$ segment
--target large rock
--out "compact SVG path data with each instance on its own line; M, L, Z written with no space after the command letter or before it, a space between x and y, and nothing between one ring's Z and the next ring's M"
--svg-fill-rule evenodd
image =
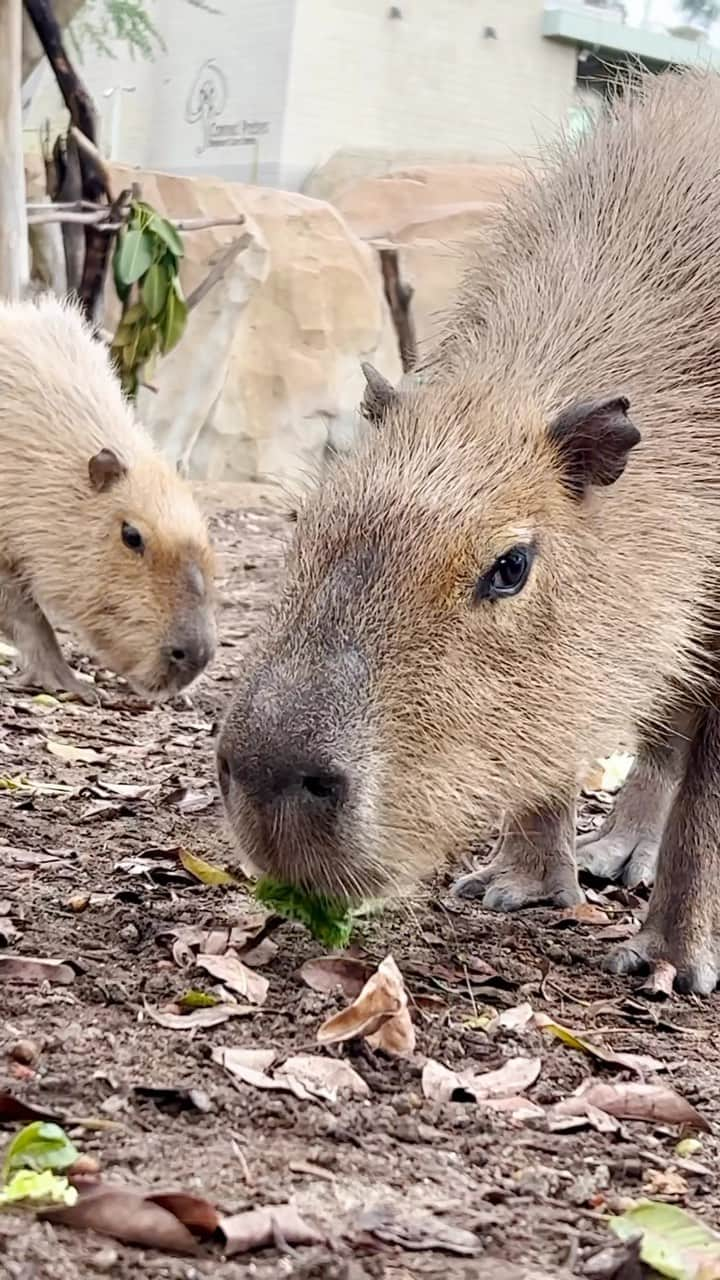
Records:
M358 429L357 409L365 387L360 362L368 358L397 380L401 372L396 340L385 301L376 253L351 231L338 212L328 204L294 193L112 167L114 192L139 181L143 197L168 216L246 217L246 224L186 233L182 281L187 295L205 278L211 265L235 236L246 234L249 242L218 283L190 315L188 328L177 348L157 365L151 380L157 391L142 390L138 403L141 414L170 458L183 464L191 476L216 481L290 481L317 476L329 451L348 448ZM117 319L117 303L110 283L106 303L105 327L112 329Z
M483 236L505 193L511 193L525 179L525 171L508 165L488 164L446 164L409 167L380 176L366 177L339 189L331 198L357 236L373 246L390 245L398 248L402 275L415 289L412 307L420 343L429 343L436 332L441 315L456 291L470 245L482 248Z

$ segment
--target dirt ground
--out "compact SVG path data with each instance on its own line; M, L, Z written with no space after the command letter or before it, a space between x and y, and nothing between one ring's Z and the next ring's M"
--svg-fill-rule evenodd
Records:
M98 711L69 702L47 707L13 686L13 664L0 665L0 776L28 778L32 785L0 792L0 909L0 957L9 953L66 960L76 972L69 984L0 980L0 1088L59 1115L79 1148L99 1161L103 1178L142 1188L177 1188L203 1195L226 1212L290 1201L323 1232L327 1243L294 1247L278 1239L275 1247L225 1260L215 1246L191 1260L6 1211L0 1215L0 1276L5 1280L73 1280L80 1277L326 1278L336 1280L585 1275L592 1255L612 1241L605 1217L627 1198L649 1194L679 1203L720 1229L720 1149L714 1133L720 1120L720 998L652 1001L599 971L603 929L589 924L560 926L557 914L542 909L504 918L448 898L449 873L430 888L426 902L398 908L363 928L358 942L373 963L392 952L410 991L419 1043L410 1063L375 1053L361 1041L326 1052L348 1058L370 1087L368 1099L320 1103L236 1083L211 1057L212 1046L260 1046L280 1053L317 1052L316 1030L343 998L310 990L297 974L301 963L323 951L300 927L285 925L274 936L278 954L260 970L269 981L268 999L254 1014L191 1032L160 1027L149 1015L192 988L213 992L214 979L173 957L174 930L229 928L249 907L242 890L201 884L182 872L175 852L180 845L219 866L233 860L213 780L213 738L252 628L279 581L287 522L264 492L219 490L206 494L222 559L222 646L214 669L186 707L139 709L108 676L112 706ZM543 1069L526 1096L545 1107L565 1097L590 1076L603 1081L633 1080L632 1071L601 1063L530 1026L517 1033L485 1031L487 1016L525 1001L574 1029L597 1034L613 1050L654 1055L668 1066L662 1077L710 1122L693 1170L676 1166L677 1128L662 1122L623 1121L617 1132L551 1132L544 1118L524 1119L465 1102L430 1103L421 1092L421 1067L427 1055L456 1070L489 1071L514 1055L539 1055ZM476 1257L419 1245L415 1216L478 1234ZM210 1105L180 1112L136 1091L147 1086L203 1090ZM47 739L94 749L98 758L69 762L50 753ZM372 1233L362 1215L381 1204L396 1215L393 1229ZM18 1041L33 1040L40 1053L28 1068L11 1056ZM3 1148L18 1124L0 1127Z

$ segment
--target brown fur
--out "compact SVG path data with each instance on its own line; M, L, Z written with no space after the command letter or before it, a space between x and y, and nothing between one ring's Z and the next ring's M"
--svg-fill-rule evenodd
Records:
M428 383L370 407L382 425L333 471L299 514L286 589L230 710L218 750L226 803L246 857L274 874L335 893L384 893L435 868L505 811L510 815L503 849L482 882L488 904L513 908L543 896L559 902L578 899L570 823L579 764L635 731L645 745L664 740L687 707L716 697L712 660L720 582L720 76L688 73L641 81L577 148L562 144L543 177L511 196L494 231L493 251L469 269L439 352L424 365ZM513 599L473 602L473 587L497 557L517 543L533 542L538 550L526 587ZM620 405L607 435L601 415L571 406L612 395L626 397L642 440L635 449ZM331 806L276 782L299 776L345 779ZM708 961L698 978L697 947L687 962L688 984L706 990L719 966ZM692 730L714 744L709 728Z
M211 658L215 644L212 555L205 524L187 485L162 458L124 400L105 349L91 334L77 310L47 297L36 304L0 305L0 626L16 640L28 664L27 681L83 691L59 652L51 625L63 625L77 634L98 661L125 676L138 691L155 696L182 688ZM144 554L133 553L120 538L123 521L138 528L145 542ZM192 661L178 665L167 656L173 648L192 655Z

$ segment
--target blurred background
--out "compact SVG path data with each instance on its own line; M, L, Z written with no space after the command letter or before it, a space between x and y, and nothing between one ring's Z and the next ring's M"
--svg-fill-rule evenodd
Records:
M720 61L716 40L720 5L703 0L398 0L68 0L26 0L23 13L21 130L34 286L76 291L112 341L124 314L112 270L88 285L90 245L114 240L106 208L126 193L115 221L133 227L132 199L144 201L163 217L182 223L177 296L186 299L216 276L177 323L183 334L171 351L136 367L138 407L169 454L198 479L275 481L319 472L328 454L353 442L363 384L359 362L369 359L394 381L409 373L455 288L467 242L479 238L498 201L520 183L544 144L562 129L575 137L592 128L618 66L638 61L650 70ZM43 221L42 204L54 204L97 223ZM74 81L69 84L51 51L58 40ZM89 179L84 133L95 148L95 186ZM77 93L89 100L92 125L84 126ZM119 331L127 353L134 330ZM143 298L141 279L131 298Z

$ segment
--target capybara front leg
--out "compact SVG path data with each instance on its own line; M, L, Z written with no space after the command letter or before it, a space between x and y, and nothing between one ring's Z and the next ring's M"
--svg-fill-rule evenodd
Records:
M617 798L614 809L602 827L576 841L578 868L600 879L623 882L627 885L652 885L655 878L658 853L678 782L682 775L687 752L689 715L674 714L672 726L662 732L641 739L634 764Z
M609 972L623 974L647 971L657 960L667 960L677 969L676 985L680 990L708 994L714 990L720 976L720 706L703 709L689 747L684 771L671 807L660 848L656 880L644 928L637 936L612 950L605 962Z
M573 801L560 808L540 810L510 819L506 823L494 857L488 864L458 879L452 889L456 897L481 898L485 908L507 911L544 903L556 906L569 906L583 901L584 896L578 884L574 851L575 833L575 806Z
M23 666L20 682L23 686L49 691L67 691L88 703L97 702L97 696L94 690L76 676L63 656L50 623L35 601L16 583L4 578L0 580L0 628L18 648Z

